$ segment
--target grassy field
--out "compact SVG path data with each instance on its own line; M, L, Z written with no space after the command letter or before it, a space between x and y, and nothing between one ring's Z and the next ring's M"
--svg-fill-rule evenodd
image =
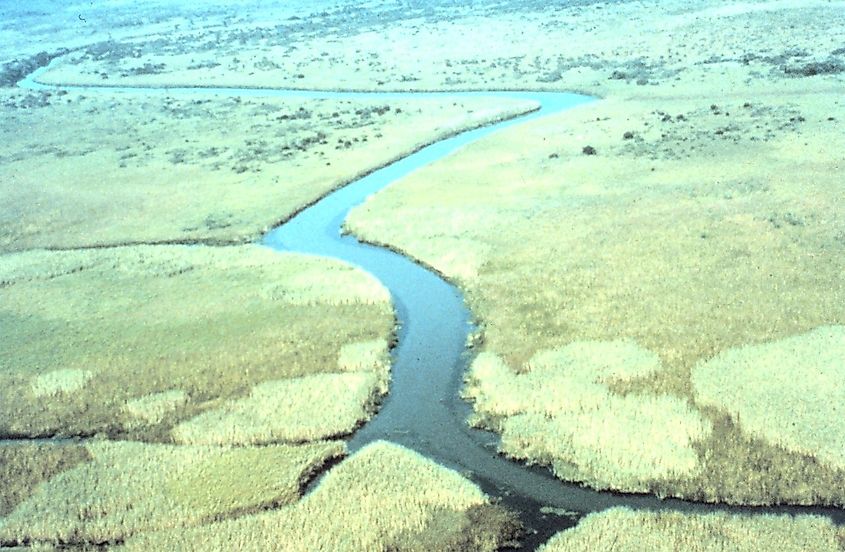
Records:
M88 546L176 528L206 525L213 536L225 519L250 524L259 510L285 518L284 505L296 502L311 475L345 454L343 442L324 440L346 435L372 416L388 389L394 321L388 293L371 277L342 263L243 245L333 189L430 141L534 107L531 103L484 100L311 100L75 91L28 92L13 88L16 80L64 49L80 47L98 65L98 85L113 65L137 59L135 48L115 45L114 40L145 44L144 51L182 60L165 42L172 39L196 48L198 36L224 28L227 38L238 32L230 24L258 26L264 18L284 20L322 7L319 2L253 10L228 2L209 3L190 12L168 3L122 8L43 2L26 10L4 5L3 57L0 61L0 197L0 324L4 346L0 356L0 434L23 440L1 448L0 539L4 544ZM291 522L313 519L322 539L420 550L435 540L447 548L492 550L516 533L517 522L465 480L406 451L384 445L364 455L366 463L322 495L321 516L303 509ZM362 502L342 497L352 481L360 485L375 466L379 482L404 509L382 532L375 518L332 536L328 506L345 508L348 518ZM28 444L26 438L37 436L96 436L87 443ZM159 72L158 62L145 61L123 75L141 77ZM263 548L276 539L274 530L251 535ZM84 77L74 52L56 70L69 66ZM47 14L62 13L76 24L63 27ZM379 501L368 504L363 518L377 514ZM322 24L301 31L316 37ZM427 475L415 481L405 471ZM405 462L390 472L388 462Z
M299 442L345 434L372 414L380 396L387 392L388 372L387 342L393 330L393 315L386 290L373 277L339 262L293 254L279 254L257 246L218 248L179 246L138 246L134 247L57 252L33 251L0 256L3 286L0 290L4 340L0 393L0 432L10 435L104 435L153 441L234 443L253 442ZM247 438L228 433L202 439L218 425L226 425L226 416L248 417L253 424L285 429ZM332 408L325 408L324 390L334 388Z
M560 532L541 548L540 552L562 552L590 550L613 550L617 552L635 552L646 550L657 552L670 552L681 550L692 552L713 552L727 550L738 552L751 552L765 550L839 552L845 541L845 532L832 524L828 519L814 516L758 516L750 517L718 513L708 514L695 514L638 512L623 508L613 508L600 513L589 515L574 529Z
M489 100L351 101L221 97L203 94L171 96L69 92L31 92L0 88L0 112L5 122L0 128L0 193L4 199L0 212L0 251L148 243L241 243L253 241L266 231L331 190L426 143L444 137L465 125L473 126L526 107L523 102L493 103Z
M4 517L0 518L0 542L7 543L35 541L76 545L117 542L138 533L200 525L295 502L299 499L303 483L327 461L343 455L346 449L342 442L319 442L305 445L238 448L160 445L132 442L99 441L84 445L21 445L0 447L4 467L13 489L4 489Z
M661 366L655 354L639 349L633 342L575 342L559 350L539 353L529 361L530 370L517 375L498 357L488 352L481 353L475 360L468 376L467 397L475 403L478 426L493 428L502 433L501 449L510 456L551 465L561 479L585 481L596 487L649 492L654 480L670 480L697 475L702 470L694 444L710 437L712 425L684 401L668 395L632 394L621 396L612 393L608 387L652 375Z
M326 475L314 491L296 504L271 512L248 516L199 528L146 534L127 541L126 548L130 550L168 549L191 550L263 550L277 548L294 551L331 550L393 550L494 551L514 537L515 520L496 506L491 505L477 487L459 475L397 445L378 442L366 447L340 464Z

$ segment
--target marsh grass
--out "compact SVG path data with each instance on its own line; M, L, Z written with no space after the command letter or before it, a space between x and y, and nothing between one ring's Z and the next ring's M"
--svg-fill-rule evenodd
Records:
M41 374L32 379L31 384L31 389L32 393L36 399L42 399L75 392L83 388L93 376L92 372L86 370L76 369L60 369Z
M797 453L746 432L736 421L722 411L705 407L701 410L712 421L713 430L708 438L694 445L703 466L699 477L692 479L678 479L652 482L650 490L660 496L679 496L690 500L740 504L764 505L782 503L810 505L818 504L845 505L841 484L845 477L845 470L833 469L820 462L812 455Z
M672 552L680 550L691 552L714 552L728 550L739 552L754 552L764 550L776 550L788 552L818 551L839 552L845 539L845 531L834 525L828 518L813 516L785 516L764 515L746 516L721 513L703 514L687 514L671 512L640 512L618 507L585 516L575 528L558 533L545 545L540 548L540 552L562 552L590 550L612 550L616 552L639 552L645 550L657 552Z
M273 548L294 551L332 550L343 551L364 550L420 550L427 541L449 545L443 550L495 550L513 535L514 519L491 505L476 486L456 473L397 445L378 441L360 450L327 473L314 491L297 503L276 510L195 528L140 535L127 541L126 548L132 550L169 549L192 550L262 550Z
M343 346L347 346L344 362L355 362L363 372L346 374L349 385L334 385L336 393L357 393L350 408L371 410L372 397L387 391L387 349L354 352L361 343L387 342L395 324L387 292L373 277L340 262L294 254L281 254L256 246L213 248L174 246L138 246L112 249L58 252L36 251L0 256L0 317L3 329L2 373L0 380L0 433L22 435L87 435L99 432L145 440L170 441L169 431L178 423L247 397L261 383L348 370L337 363ZM336 425L330 433L350 428L353 422Z
M396 101L384 111L381 100L314 100L267 98L223 98L200 93L194 96L131 98L121 94L83 94L73 91L39 109L18 108L26 92L9 91L0 108L4 121L14 122L0 127L0 221L0 251L6 252L37 248L172 242L227 244L249 242L335 188L364 173L460 129L531 108L523 101L502 102L488 99ZM350 147L334 149L338 139Z
M20 492L3 494L12 497L11 508L0 521L0 542L43 542L75 544L116 542L140 532L192 526L277 505L292 503L298 499L304 479L325 462L344 453L346 448L342 442L320 442L297 446L284 445L256 448L231 448L163 445L131 442L101 441L81 447L55 447L45 452L45 447L23 445L10 453L15 460L11 467L22 468L11 480L22 479Z
M386 243L429 264L473 249L475 272L434 265L460 284L484 335L483 350L494 354L512 371L530 373L528 365L538 352L556 350L578 342L606 342L631 339L660 359L660 369L600 386L571 384L554 399L536 398L541 393L508 374L504 379L514 394L495 397L501 413L484 412L490 401L478 396L476 422L503 431L505 415L532 401L589 402L617 395L606 404L625 410L642 396L660 396L667 412L679 412L672 404L697 409L691 374L697 365L732 349L777 341L825 326L845 324L845 256L842 252L838 151L845 146L838 122L845 119L845 108L832 100L824 80L808 82L802 92L780 77L764 84L740 67L725 77L710 73L714 68L696 64L696 86L681 79L673 86L649 86L649 96L617 96L490 136L380 192L352 211L346 225L364 240ZM759 433L736 437L747 428L742 415L729 432L718 413L703 406L697 415L718 432L690 443L696 469L640 482L635 487L671 495L759 503L786 501L842 503L841 485L824 486L840 473L828 463L820 468L807 448L786 450L783 436L773 437L786 419L769 425L765 438ZM550 463L550 448L589 437L569 436L575 427L592 428L583 418L571 418L565 427L524 416L532 438L512 443L514 448L527 447L530 439L542 444L529 461ZM556 468L565 477L601 486L610 478L599 463L575 470L569 462ZM725 79L736 82L735 94L711 109ZM703 30L685 18L671 33L690 37ZM651 425L630 426L643 436L630 435L624 440L648 442ZM803 21L804 12L783 10L778 17ZM770 470L761 459L771 452L782 467ZM601 155L582 156L583 145L592 144ZM446 236L437 249L425 244L435 236ZM496 382L502 371L487 371L484 376ZM737 484L735 495L719 479ZM729 19L715 19L716 33Z
M845 469L845 420L838 411L845 399L845 326L827 326L777 341L727 350L713 358L699 364L693 369L692 379L696 400L701 404L715 407L730 414L750 434L791 451L815 457L820 463L835 469Z
M248 397L227 402L217 409L211 410L176 425L172 432L174 442L189 444L261 444L277 442L303 442L349 434L355 428L372 415L380 390L386 391L387 383L374 373L361 372L341 374L321 374L264 382L254 387Z
M596 487L642 492L650 490L653 482L696 474L701 468L694 444L709 437L711 429L709 422L678 397L631 394L621 397L611 393L607 384L652 373L660 368L659 358L629 341L612 342L577 342L561 349L537 353L517 374L492 353L484 352L477 357L471 368L465 393L480 416L477 423L502 432L501 450L508 455L552 466L557 476L563 479L587 482Z
M3 484L0 490L0 521L31 495L38 485L56 475L73 468L78 464L90 461L92 457L84 446L63 445L59 446L47 444L36 445L30 444L0 446L0 480Z
M130 427L135 424L142 425L156 425L162 422L165 416L177 410L188 402L188 397L182 390L168 390L161 392L143 396L136 399L129 400L123 407L123 412L129 415L133 421L127 422L127 426Z

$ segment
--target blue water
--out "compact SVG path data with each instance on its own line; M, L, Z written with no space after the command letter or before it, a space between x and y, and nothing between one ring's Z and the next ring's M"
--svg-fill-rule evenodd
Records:
M398 344L394 350L390 391L376 416L353 435L348 444L352 452L375 440L384 439L409 447L440 463L456 469L479 484L488 493L520 513L523 521L535 531L523 540L524 547L532 550L558 530L574 525L578 518L542 514L540 506L551 506L583 514L616 506L703 512L722 510L750 513L813 513L830 516L839 524L845 522L845 511L833 508L801 507L756 508L698 504L673 499L661 500L652 496L600 492L561 482L545 469L528 467L505 459L496 453L497 435L469 428L465 420L471 408L459 398L463 375L471 359L466 346L467 335L473 330L472 319L459 291L436 273L391 250L364 243L341 232L343 222L351 208L362 203L366 198L415 170L435 162L492 133L589 102L593 98L569 93L524 92L430 92L417 93L335 92L272 89L196 87L150 88L104 86L54 86L37 83L38 76L49 67L39 69L19 83L21 87L36 90L69 88L150 95L202 94L247 97L275 97L313 99L416 99L424 97L472 98L485 97L531 100L539 107L529 114L443 139L334 191L265 235L261 243L276 250L298 252L337 258L355 265L376 276L391 292L399 325Z

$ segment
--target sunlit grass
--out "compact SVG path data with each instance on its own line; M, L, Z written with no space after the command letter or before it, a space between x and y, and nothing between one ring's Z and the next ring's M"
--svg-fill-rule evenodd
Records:
M348 434L371 415L378 397L377 390L387 388L387 381L379 382L379 376L371 372L337 374L317 374L303 377L264 382L254 387L248 397L235 400L176 425L172 432L174 442L190 444L260 444L276 442L302 442Z
M760 515L748 516L721 513L701 514L687 514L676 512L659 512L635 511L625 508L613 508L605 511L588 515L575 528L558 533L547 544L540 548L540 552L569 552L593 550L612 550L616 552L639 552L647 550L654 552L720 552L728 550L735 552L755 552L773 550L788 552L840 552L845 532L827 518L815 516Z
M168 441L174 425L248 398L255 389L265 389L263 408L266 414L274 384L282 393L287 378L295 378L296 396L316 397L320 390L304 390L310 380L299 378L348 370L353 366L360 372L317 379L316 383L335 381L331 387L338 396L331 406L345 413L319 436L347 432L369 413L375 400L387 390L389 359L386 346L395 322L387 291L374 277L339 261L288 253L284 255L259 246L223 248L175 246L138 246L112 249L73 251L33 251L0 256L0 319L4 331L0 379L0 433L77 435L101 432L145 440ZM333 412L324 399L325 413L310 409L301 423L319 425L320 414ZM293 430L292 441L319 438L312 430ZM277 428L285 422L265 420L261 422Z
M38 444L22 443L17 445L0 446L0 506L0 526L2 526L2 519L16 508L18 504L30 497L39 484L77 465L91 460L91 455L83 445L59 445L47 443Z
M294 502L299 498L303 479L329 459L344 454L344 444L337 442L321 442L298 446L275 446L256 448L197 447L102 441L85 446L89 458L53 475L36 486L0 522L0 542L15 542L98 543L120 540L140 532L196 525L269 506ZM38 457L45 452L37 447L20 449L17 455ZM36 468L30 473L22 469L17 478L41 477Z
M123 412L129 415L131 420L127 424L131 427L135 422L139 425L155 425L161 423L166 415L176 411L187 403L189 399L183 391L179 390L169 390L148 395L136 398L129 401L124 405Z
M4 200L0 206L0 251L17 251L35 248L178 241L218 243L247 243L332 190L366 172L458 130L529 108L527 102L483 99L371 100L316 100L269 98L228 98L202 93L187 97L126 96L103 91L93 94L72 90L33 109L16 108L31 92L7 90L0 99L0 117L11 123L0 127L0 195ZM59 64L59 79L66 83L84 78L79 65ZM172 64L172 51L161 54ZM97 69L97 84L104 84ZM110 64L104 58L95 64Z
M312 493L293 505L273 511L191 529L141 535L128 541L125 546L131 550L169 549L190 550L265 550L269 548L308 552L316 550L349 551L402 549L423 550L437 542L442 550L496 550L504 535L499 533L513 528L513 521L501 516L476 486L458 474L397 445L378 442L366 447L331 470ZM430 540L419 540L419 534L428 535ZM498 521L486 524L483 519Z
M845 324L845 293L839 151L845 147L840 126L845 110L830 91L841 75L791 76L764 51L788 52L801 43L811 57L827 59L831 51L817 40L843 41L842 13L820 3L811 10L774 8L765 14L741 14L742 24L760 30L779 20L776 32L758 32L752 46L735 32L735 17L697 18L698 7L672 2L643 14L630 2L590 15L591 27L602 30L608 53L633 49L659 67L666 63L664 39L676 46L671 74L647 74L648 86L629 76L641 70L610 55L603 66L561 68L561 80L604 92L601 101L499 132L414 173L351 211L346 226L362 239L388 244L436 268L460 285L481 329L480 349L495 355L508 370L478 370L475 422L504 432L503 445L522 459L551 464L561 477L604 487L641 490L698 500L743 503L843 504L840 464L817 456L819 436L811 448L778 436L789 415L768 414L766 433L748 428L742 414L734 424L719 408L696 404L690 373L701 363L735 348L781 340L824 326ZM520 383L537 354L582 342L608 342L631 339L660 360L659 369L623 381L568 382L563 386ZM660 26L659 41L644 35L620 35L611 20L626 20L626 10L635 10L642 24ZM521 412L526 404L555 409L583 403L602 406L567 415ZM740 63L733 53L738 47L756 57L758 65ZM624 443L655 444L640 455L625 451ZM825 34L806 33L808 23L826 26ZM663 466L653 459L675 455L680 462ZM816 435L838 435L818 421ZM654 471L655 480L634 465L639 463ZM686 432L682 419L700 420ZM546 389L558 388L554 407ZM499 382L512 394L494 393ZM490 377L490 396L480 381ZM659 439L662 430L673 438Z
M825 326L806 333L771 342L728 350L696 366L692 372L692 381L697 401L729 413L745 431L790 450L814 457L820 462L834 468L845 469L845 420L839 410L845 401L845 326Z
M32 379L31 384L32 393L36 399L41 399L48 398L67 393L72 393L78 391L83 388L88 381L93 377L93 373L87 370L75 369L60 369L41 374Z
M711 430L709 423L685 401L671 396L629 394L623 397L612 393L607 385L653 374L660 366L659 358L631 342L578 342L557 350L538 353L526 364L522 373L515 373L499 358L488 352L481 353L474 362L469 373L466 394L474 403L478 423L502 432L501 448L508 455L552 466L558 477L588 482L598 488L613 488L631 491L649 491L654 480L671 479L696 473L701 468L693 444L706 438Z

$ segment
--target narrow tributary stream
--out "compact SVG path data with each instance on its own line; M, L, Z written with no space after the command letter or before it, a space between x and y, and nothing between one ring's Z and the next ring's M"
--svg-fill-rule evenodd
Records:
M342 234L342 225L349 211L370 196L411 172L447 156L463 146L510 126L556 113L593 100L577 94L536 92L441 92L419 93L341 92L238 88L149 88L102 86L56 86L37 83L36 78L50 66L35 71L19 83L21 87L38 90L65 88L143 94L207 94L212 95L353 100L494 97L535 101L539 108L533 112L441 140L334 191L265 235L261 243L276 250L307 253L340 259L364 269L379 279L392 295L399 324L398 343L393 352L392 380L389 393L376 416L353 435L348 445L352 452L379 438L406 446L444 465L456 469L481 486L483 490L517 512L530 531L522 544L532 550L559 530L575 525L581 515L619 505L637 508L703 512L719 510L749 513L812 513L831 517L838 524L845 523L845 510L820 507L732 507L591 490L556 480L548 469L521 465L496 454L497 435L470 428L465 421L471 409L459 396L465 371L471 359L471 351L466 348L467 336L473 331L472 318L458 289L431 270L391 249L357 241L355 237Z

